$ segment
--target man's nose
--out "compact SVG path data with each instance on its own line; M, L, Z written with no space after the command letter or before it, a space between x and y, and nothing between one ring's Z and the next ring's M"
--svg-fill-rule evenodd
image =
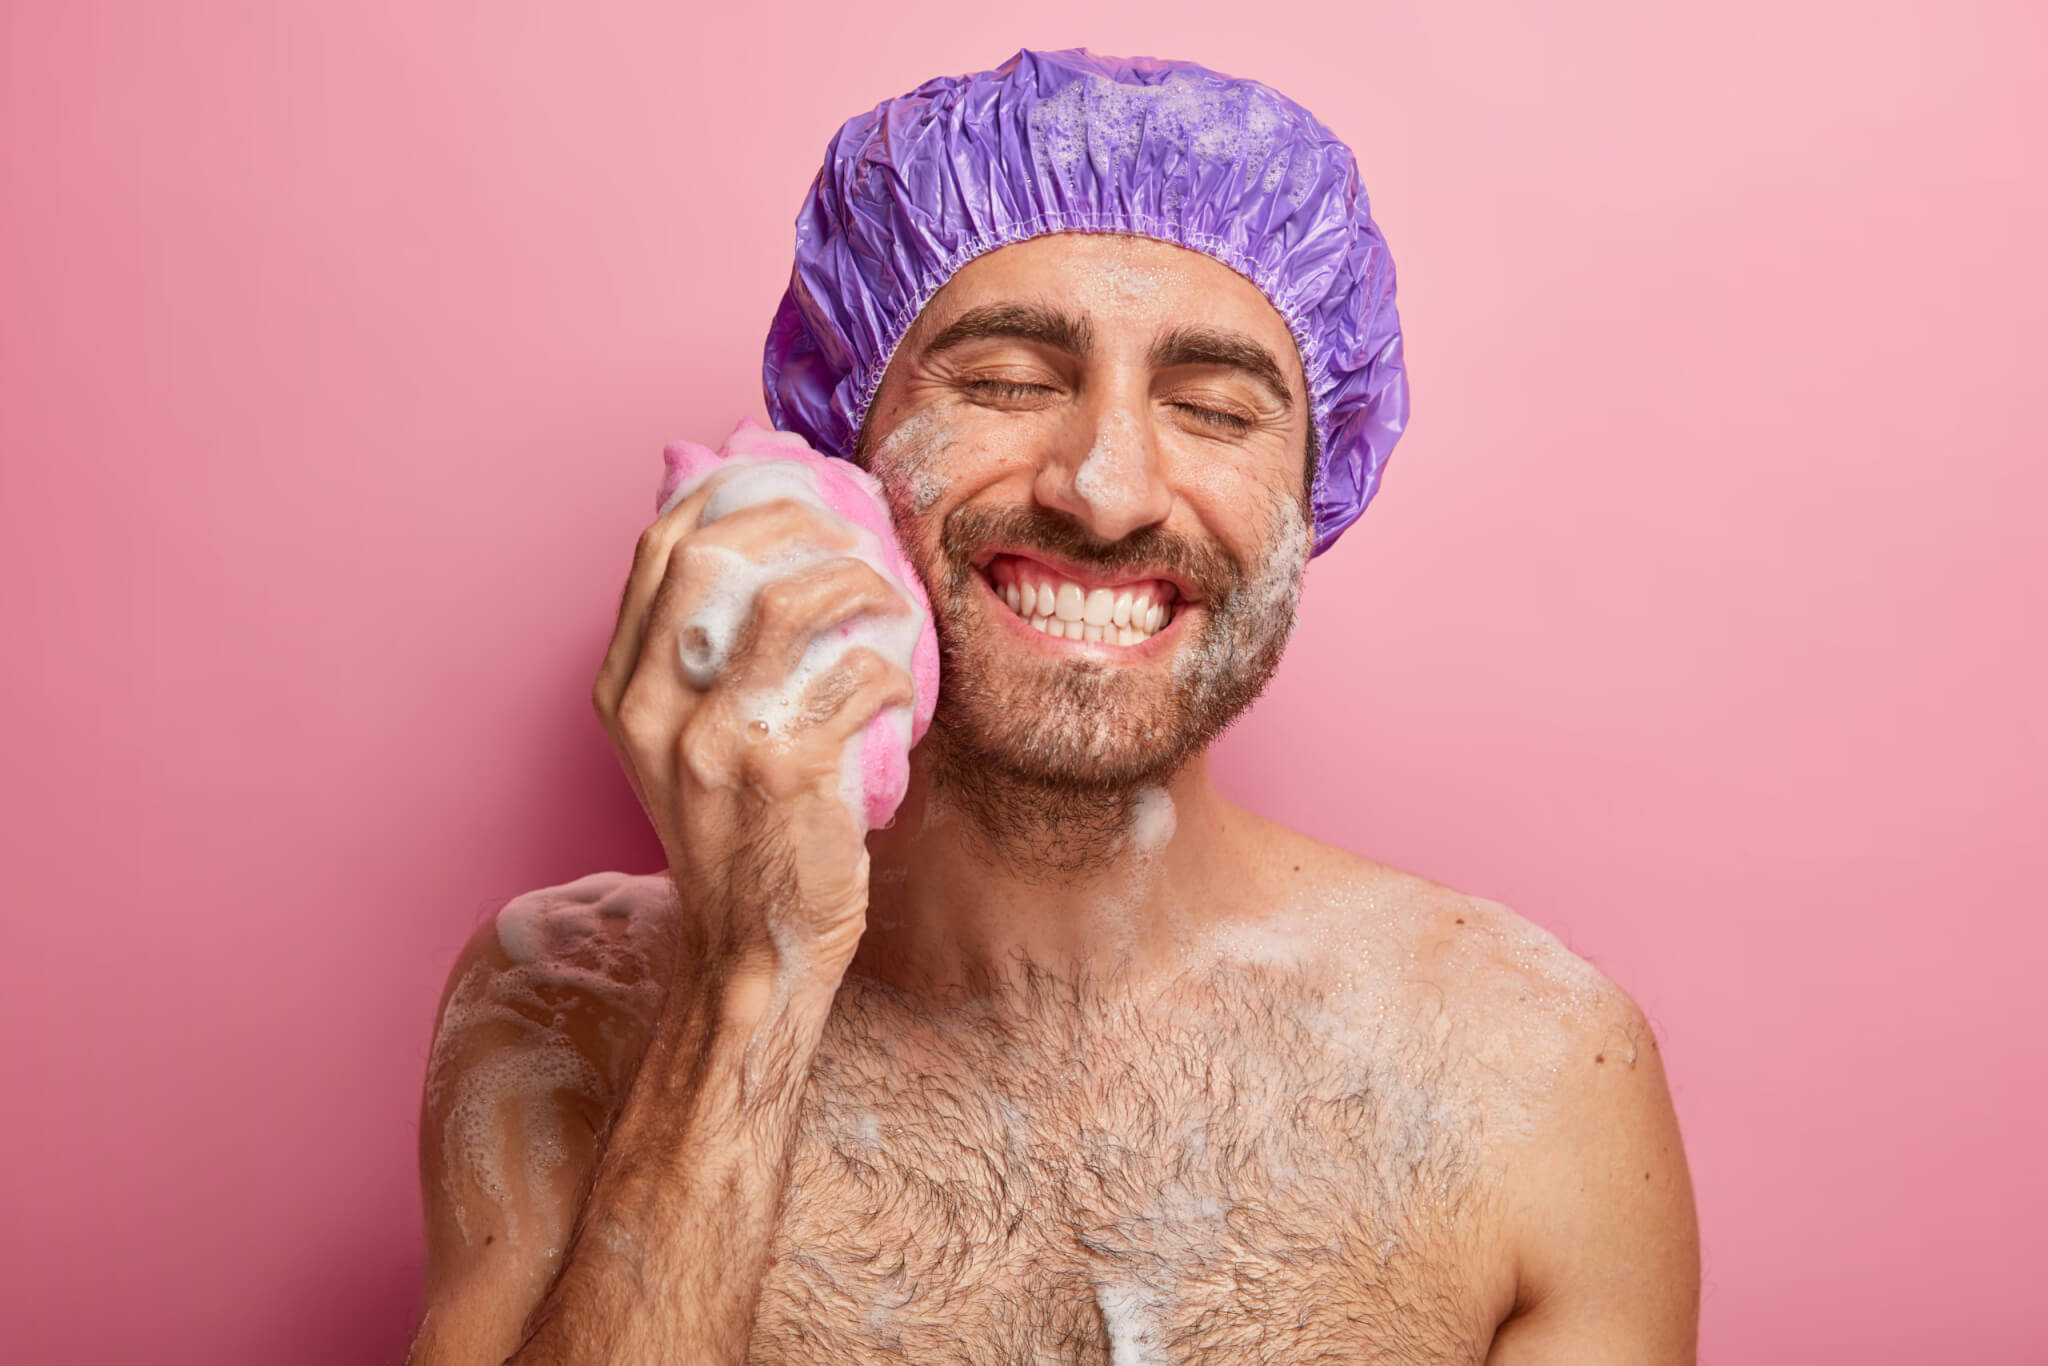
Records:
M1124 405L1103 404L1088 413L1088 420L1078 424L1062 450L1041 469L1033 487L1037 502L1071 514L1104 541L1119 540L1136 530L1165 521L1172 508L1172 494L1164 478L1159 446L1147 413Z

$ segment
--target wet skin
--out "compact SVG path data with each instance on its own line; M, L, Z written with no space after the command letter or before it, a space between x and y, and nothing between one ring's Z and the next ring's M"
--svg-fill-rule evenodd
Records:
M1697 1307L1697 1239L1689 1180L1654 1037L1628 995L1510 910L1309 840L1228 803L1210 782L1201 749L1293 609L1283 570L1302 553L1307 395L1287 327L1252 285L1207 257L1145 240L1065 235L1005 247L960 270L907 336L877 397L864 448L942 618L947 688L895 824L871 835L866 922L812 1058L746 1359L759 1362L1690 1362ZM602 874L515 902L512 936L484 923L451 971L421 1122L430 1283L420 1343L463 1341L502 1361L558 1268L611 1123L634 1080L691 911L669 875ZM991 580L1005 555L1090 585L1170 584L1174 615L1134 645L1052 638L1028 625ZM1061 537L966 534L1054 524ZM1194 324L1211 345L1165 347Z

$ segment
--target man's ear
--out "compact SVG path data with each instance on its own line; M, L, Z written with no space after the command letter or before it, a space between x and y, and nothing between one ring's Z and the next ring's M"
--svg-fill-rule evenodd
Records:
M855 467L866 473L872 474L869 464L871 433L874 413L878 404L871 402L858 431L854 447L850 458Z

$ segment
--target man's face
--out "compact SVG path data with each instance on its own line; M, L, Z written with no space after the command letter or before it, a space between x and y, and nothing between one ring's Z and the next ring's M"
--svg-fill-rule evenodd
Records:
M896 352L869 415L863 462L885 484L907 550L931 591L943 658L936 726L949 758L1059 788L1122 789L1165 778L1231 722L1263 690L1288 637L1310 541L1303 467L1309 408L1297 350L1284 321L1252 283L1204 254L1146 238L1061 233L1007 246L965 265L927 306Z

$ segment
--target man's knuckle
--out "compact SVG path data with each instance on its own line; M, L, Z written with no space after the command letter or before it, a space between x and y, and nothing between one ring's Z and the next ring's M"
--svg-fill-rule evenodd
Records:
M719 730L700 714L689 719L678 730L675 742L675 753L681 767L701 785L716 786L721 782L725 771L727 747Z
M643 740L659 732L668 720L662 709L649 695L647 690L629 687L618 700L614 714L621 734L635 740Z
M868 647L859 647L848 653L847 663L855 679L863 686L886 680L891 665L880 654Z
M802 522L810 520L812 516L812 509L802 501L785 496L765 500L761 505L764 517L777 523Z
M679 542L670 555L670 579L680 578L699 583L705 582L719 573L731 563L734 552L716 541L702 536L695 536Z
M804 593L802 586L785 578L772 581L759 589L757 595L758 612L766 619L778 621L785 620L794 614L800 607Z

